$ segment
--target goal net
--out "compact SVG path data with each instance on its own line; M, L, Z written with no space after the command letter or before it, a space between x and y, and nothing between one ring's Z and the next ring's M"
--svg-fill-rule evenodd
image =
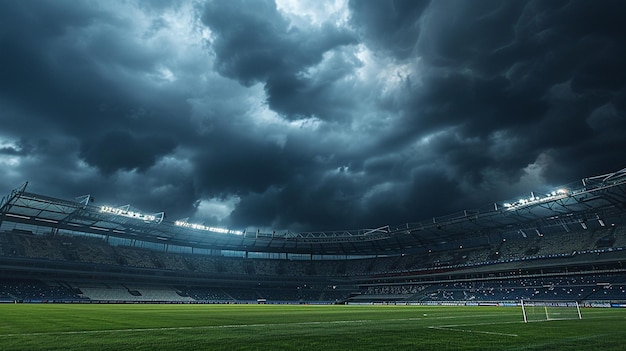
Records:
M582 316L578 302L574 301L527 301L521 300L521 305L524 321L525 322L547 321L552 320L582 319Z

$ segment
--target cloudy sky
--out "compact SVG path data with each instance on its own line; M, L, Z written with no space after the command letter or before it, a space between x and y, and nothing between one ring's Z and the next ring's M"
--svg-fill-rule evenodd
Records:
M94 195L96 205L129 205L146 213L165 211L168 220L190 217L190 221L233 228L271 228L290 231L364 228L405 223L479 207L626 167L626 1L601 1L331 0L228 0L218 1L4 0L0 2L0 192L3 196L27 180L31 191L67 199L86 194Z

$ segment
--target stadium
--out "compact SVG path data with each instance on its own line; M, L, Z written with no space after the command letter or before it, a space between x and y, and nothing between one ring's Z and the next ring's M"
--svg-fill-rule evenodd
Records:
M126 206L96 205L88 195L66 200L28 192L27 182L3 197L0 207L0 300L5 303L39 305L53 303L84 306L108 304L125 305L185 305L201 308L207 305L343 305L365 308L411 306L435 308L441 306L514 306L513 322L556 319L577 320L590 310L618 310L626 305L626 168L613 173L589 177L544 194L532 193L517 200L492 204L483 208L415 222L369 229L301 233L215 228L186 220L168 221L163 213L148 213Z

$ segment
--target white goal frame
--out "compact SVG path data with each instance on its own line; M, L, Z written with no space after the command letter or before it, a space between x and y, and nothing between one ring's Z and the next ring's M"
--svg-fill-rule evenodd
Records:
M580 307L577 301L528 301L520 300L520 303L525 324L529 322L528 318L527 309L526 311L527 306L540 307L544 307L545 321L564 319L582 319L582 315L580 309ZM551 318L549 312L548 308L554 308L576 308L577 318Z

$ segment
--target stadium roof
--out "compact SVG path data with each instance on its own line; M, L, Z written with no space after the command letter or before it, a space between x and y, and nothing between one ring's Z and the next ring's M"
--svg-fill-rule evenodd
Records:
M31 225L50 229L51 234L69 231L155 243L208 249L319 255L395 255L420 251L447 243L455 243L482 238L505 237L509 235L541 235L555 231L567 231L592 228L623 223L626 212L626 168L616 172L582 179L580 183L557 189L549 194L539 195L532 193L530 197L511 202L493 204L486 208L463 212L413 223L369 229L316 232L284 233L240 232L179 221L173 222L164 220L164 213L148 214L133 210L129 205L120 207L94 206L88 194L70 201L27 192L27 182L4 197L0 203L0 226L3 222Z

